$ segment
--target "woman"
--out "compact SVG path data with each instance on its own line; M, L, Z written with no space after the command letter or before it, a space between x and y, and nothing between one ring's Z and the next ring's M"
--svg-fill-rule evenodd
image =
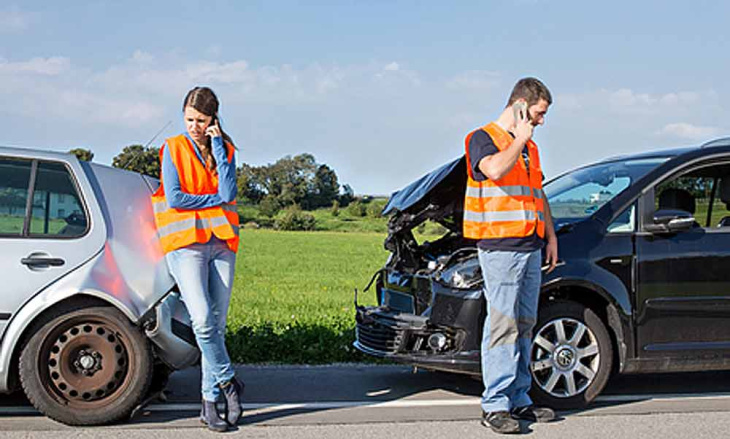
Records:
M236 182L235 148L231 139L220 127L218 116L219 102L212 90L206 87L196 87L188 92L184 100L183 109L186 133L167 139L161 150L162 174L161 185L152 197L158 234L172 275L176 281L191 318L194 332L202 356L202 398L201 421L214 431L225 431L237 423L241 415L240 397L243 391L243 384L236 379L225 345L225 330L235 266L235 253L238 247L238 217L235 200L237 191ZM226 404L225 421L217 411L216 403L222 396Z

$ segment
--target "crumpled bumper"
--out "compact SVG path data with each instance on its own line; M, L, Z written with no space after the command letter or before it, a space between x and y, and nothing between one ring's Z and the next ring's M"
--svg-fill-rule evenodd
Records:
M368 355L430 369L477 375L480 374L480 360L479 351L463 351L459 347L462 343L463 334L459 330L431 325L428 317L390 310L386 307L366 307L358 306L356 310L356 341L352 344L358 350ZM440 349L429 344L429 338L435 334L445 337L446 342Z
M164 363L176 370L183 369L196 363L200 357L200 353L196 343L189 315L177 292L170 292L155 308L155 317L151 323L145 326L145 332L153 344L157 355Z

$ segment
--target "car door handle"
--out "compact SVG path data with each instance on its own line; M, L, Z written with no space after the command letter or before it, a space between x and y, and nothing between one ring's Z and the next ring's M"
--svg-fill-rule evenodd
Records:
M20 262L25 265L32 267L39 267L52 266L56 267L65 265L65 260L60 258L46 257L35 257L31 256L31 257L22 258Z

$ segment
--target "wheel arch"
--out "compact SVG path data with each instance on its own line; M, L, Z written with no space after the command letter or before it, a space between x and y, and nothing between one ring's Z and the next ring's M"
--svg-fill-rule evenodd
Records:
M630 315L625 312L623 306L601 287L583 282L584 283L564 283L549 285L541 291L539 308L543 308L549 301L562 300L574 302L591 309L607 327L614 350L614 366L618 372L623 371L627 360L631 358L633 350L632 328Z
M23 349L32 335L38 327L58 313L68 312L84 308L95 306L104 306L113 307L120 310L129 319L129 310L125 309L112 301L109 296L97 296L89 294L76 294L50 304L31 317L28 321L23 323L23 329L15 338L14 345L7 348L11 355L5 355L4 366L8 373L0 375L0 391L8 392L19 388L19 359Z

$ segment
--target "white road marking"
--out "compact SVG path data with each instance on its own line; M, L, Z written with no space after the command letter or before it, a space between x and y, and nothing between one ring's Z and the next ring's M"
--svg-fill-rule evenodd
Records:
M478 406L480 402L478 397L470 398L448 399L409 399L377 402L373 401L333 401L311 402L277 403L242 403L243 410L253 410L266 412L273 411L296 410L313 410L336 409L364 407L373 408L404 408ZM691 394L665 394L607 395L598 397L595 402L638 402L661 401L690 401L695 400L730 399L730 393L693 393ZM148 405L144 410L151 412L200 411L200 403L164 403ZM0 414L11 414L22 415L39 413L32 407L26 406L13 406L9 407L0 407Z

